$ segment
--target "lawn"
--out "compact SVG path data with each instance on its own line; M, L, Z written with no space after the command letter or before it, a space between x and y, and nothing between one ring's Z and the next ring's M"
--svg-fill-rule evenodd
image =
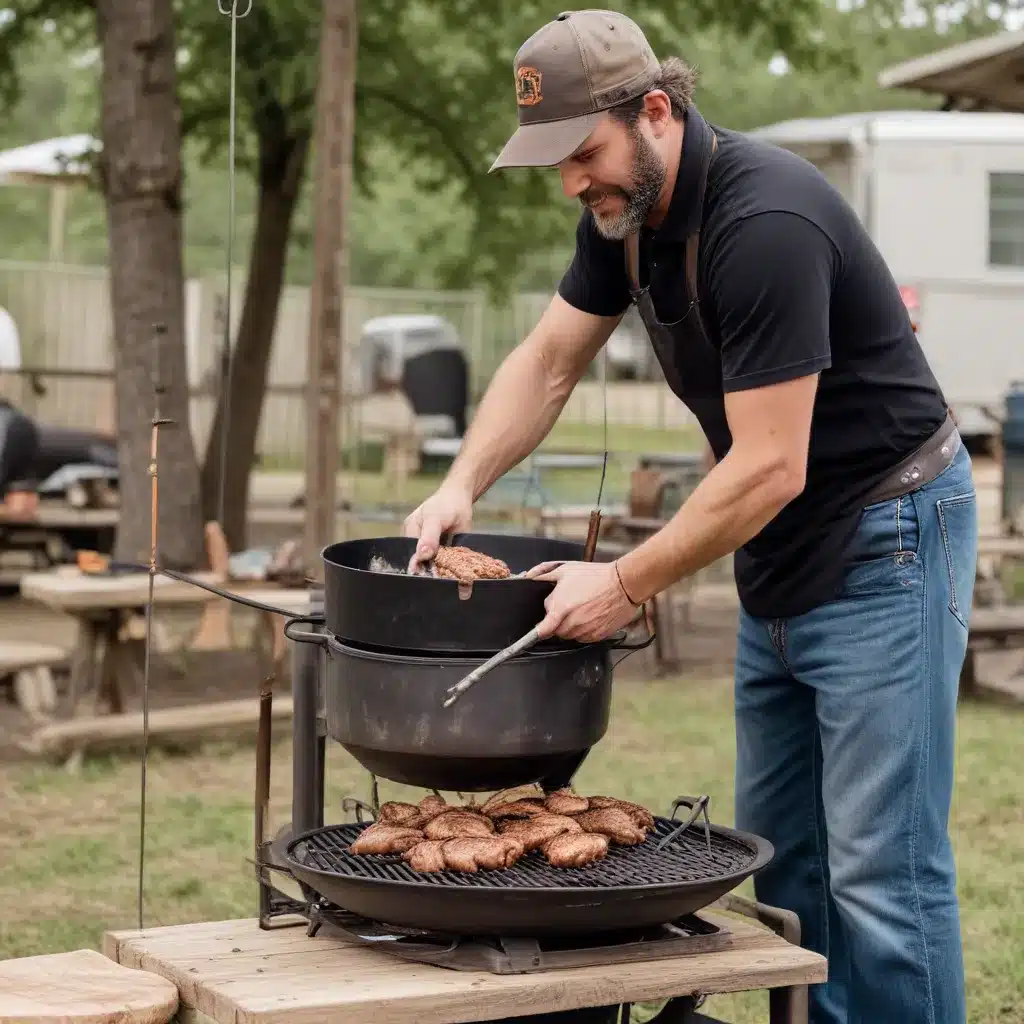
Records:
M0 766L4 796L0 848L1 958L98 945L103 929L134 927L138 832L138 764L133 760L90 761L78 779L50 767ZM961 708L957 796L952 819L960 865L971 1024L1024 1023L1024 813L1019 772L1020 714L972 703ZM257 897L251 868L253 755L249 747L218 747L185 756L151 752L147 854L146 925L253 916ZM734 748L728 681L682 680L617 682L612 729L579 773L580 790L612 791L664 810L678 794L710 793L714 820L730 823ZM366 776L335 746L329 754L329 803L336 821L342 794L367 795ZM741 1024L767 1021L767 1001L758 995L709 1000L709 1012ZM287 816L290 763L286 738L274 748L272 828L276 829ZM383 797L402 792L385 784Z
M630 477L639 454L684 453L700 450L700 435L696 429L675 430L627 425L611 425L608 430L609 458L602 499L604 505L627 501ZM432 493L443 478L443 474L424 472L397 483L390 481L381 472L346 472L342 479L342 493L356 506L400 505L410 509ZM596 501L601 475L599 468L546 471L542 482L552 503L571 504L588 504ZM603 433L600 425L559 421L537 451L601 453L603 449ZM511 487L504 495L503 502L514 504L520 500ZM294 467L267 459L267 469L289 469Z

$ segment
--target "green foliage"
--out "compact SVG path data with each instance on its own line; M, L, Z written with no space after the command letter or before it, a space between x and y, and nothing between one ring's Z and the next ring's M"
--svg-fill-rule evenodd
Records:
M355 196L350 214L351 266L355 283L432 288L500 284L546 290L555 283L571 250L576 205L562 197L553 171L486 173L494 156L516 126L510 63L521 41L551 14L550 6L528 1L513 7L460 0L440 6L417 0L370 0L360 5ZM713 121L741 129L792 117L896 106L935 106L934 96L880 91L875 80L881 67L999 27L979 2L967 9L964 22L941 34L932 20L917 28L894 24L895 3L872 0L845 14L815 0L750 0L722 5L710 0L615 4L643 24L659 54L678 53L699 68L698 104ZM238 186L236 243L239 262L244 261L253 225L256 180L261 168L257 137L299 139L311 131L318 49L319 0L254 0L251 14L237 22ZM0 103L6 103L0 145L20 145L54 134L96 130L98 63L83 61L94 41L94 15L87 0L15 0L7 5L17 16L0 26ZM223 271L226 234L230 19L218 13L215 0L175 0L181 50L180 87L186 133L185 232L187 273ZM43 188L0 189L0 214L7 258L45 259L47 197ZM83 262L106 262L105 219L100 197L79 192L69 213L68 257ZM312 261L311 186L305 184L291 240L288 279L308 283ZM781 77L768 71L774 53L786 53L792 70Z

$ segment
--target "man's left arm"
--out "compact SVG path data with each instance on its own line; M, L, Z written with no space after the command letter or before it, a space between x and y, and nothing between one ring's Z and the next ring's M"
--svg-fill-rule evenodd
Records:
M816 226L795 214L779 212L757 215L738 224L720 246L710 268L712 309L720 328L725 409L733 441L727 454L714 466L667 525L616 563L623 588L633 604L642 603L676 582L736 550L759 533L804 487L812 416L819 372L831 365L829 315L832 284L838 269L838 256L830 239Z

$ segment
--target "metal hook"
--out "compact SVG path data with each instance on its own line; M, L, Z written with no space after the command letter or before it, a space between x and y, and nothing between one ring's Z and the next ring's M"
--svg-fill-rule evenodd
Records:
M223 0L217 0L217 4L219 13L226 16L232 16L235 18L242 18L248 15L252 9L253 0L248 0L245 10L241 12L237 11L239 0L233 0L230 4Z

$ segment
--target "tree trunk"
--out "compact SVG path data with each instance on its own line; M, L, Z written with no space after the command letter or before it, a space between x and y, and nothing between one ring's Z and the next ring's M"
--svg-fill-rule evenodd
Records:
M227 435L223 518L222 527L231 551L243 550L247 544L247 515L248 491L267 383L273 340L284 279L292 222L304 174L309 141L307 134L295 139L267 129L260 133L260 160L256 224L252 244L246 290L228 382L219 395L202 469L203 507L208 520L220 516L221 432L223 428L226 401L230 401Z
M171 0L96 0L98 38L102 48L102 172L108 220L120 474L121 507L116 549L118 559L148 561L151 540L150 445L153 403L154 323L166 325L159 352L159 371L164 388L160 413L174 424L160 428L158 469L160 531L158 557L162 564L189 569L202 565L204 555L198 469L190 427L184 327L184 293L181 233L181 140Z

